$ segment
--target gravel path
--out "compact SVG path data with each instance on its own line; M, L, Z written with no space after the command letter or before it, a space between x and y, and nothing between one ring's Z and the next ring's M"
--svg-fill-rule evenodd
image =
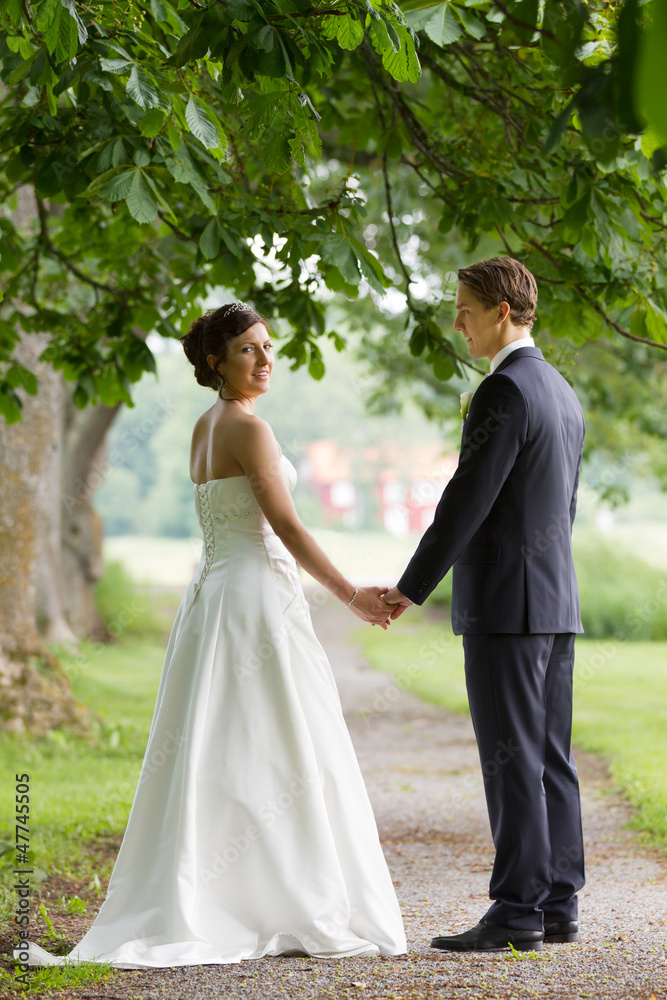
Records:
M541 953L518 959L505 952L484 955L443 953L428 948L433 934L470 928L486 910L488 881L493 857L475 741L469 719L423 703L395 686L389 676L369 669L348 637L356 620L331 600L313 613L314 624L334 666L346 716L367 783L406 924L409 954L398 958L315 960L303 958L270 958L234 966L210 966L160 971L114 973L105 983L58 995L115 1000L179 1000L226 997L253 1000L360 997L399 1000L527 998L589 998L644 1000L667 998L667 860L641 848L636 837L624 830L629 809L614 791L599 760L578 754L583 797L588 883L580 895L581 939L574 945L547 945ZM89 922L82 920L74 935Z

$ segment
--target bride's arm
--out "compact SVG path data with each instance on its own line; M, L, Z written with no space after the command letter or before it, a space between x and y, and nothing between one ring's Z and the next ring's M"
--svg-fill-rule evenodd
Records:
M347 606L356 589L333 564L303 525L296 510L291 494L283 479L279 446L269 425L259 418L254 418L239 428L235 441L235 456L243 468L259 505L276 534L303 569ZM366 621L385 624L391 609L382 601L380 588L364 588L359 590L351 609Z

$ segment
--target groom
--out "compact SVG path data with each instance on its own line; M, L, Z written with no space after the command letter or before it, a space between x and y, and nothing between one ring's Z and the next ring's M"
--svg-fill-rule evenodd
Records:
M490 884L491 905L479 923L467 932L433 938L431 946L447 950L541 949L543 942L568 942L578 940L577 892L585 883L578 779L570 744L575 633L583 631L570 542L584 434L582 409L572 389L535 346L530 335L537 298L535 278L519 261L501 256L458 270L456 329L464 334L471 358L489 357L491 371L473 394L464 423L458 468L441 497L434 518L397 586L383 596L387 604L397 604L390 617L396 618L412 603L421 604L453 565L452 628L463 637L466 684L483 773L488 812L496 853Z

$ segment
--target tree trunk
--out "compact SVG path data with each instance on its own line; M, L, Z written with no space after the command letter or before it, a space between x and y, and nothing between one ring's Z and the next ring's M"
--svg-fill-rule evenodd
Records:
M108 640L109 634L99 617L94 598L94 586L102 574L102 520L92 505L92 497L109 470L104 460L105 437L122 404L111 407L102 406L88 407L82 411L75 407L68 392L64 409L60 487L61 506L60 559L60 570L66 582L64 611L68 624L77 635L99 640Z
M70 387L62 375L38 360L49 341L48 334L23 334L14 357L37 376L39 392L33 397L18 389L23 403L23 419L10 427L0 420L0 728L38 733L65 725L85 726L86 710L76 704L66 674L41 640L73 645L78 637L109 638L99 617L94 600L94 585L101 575L102 524L90 501L103 476L100 472L104 438L119 408L101 406L80 411L73 405ZM17 225L29 227L37 215L33 191L22 187L14 220Z
M53 512L59 508L59 493L53 494L53 468L58 450L59 424L55 417L60 396L59 376L37 360L48 341L46 334L25 334L16 351L16 358L37 375L39 394L31 398L21 391L24 404L22 421L10 426L0 420L0 550L2 554L0 577L0 725L6 730L40 732L66 725L85 726L85 711L74 702L68 678L53 655L42 644L38 629L38 584L40 560L48 550L53 531Z

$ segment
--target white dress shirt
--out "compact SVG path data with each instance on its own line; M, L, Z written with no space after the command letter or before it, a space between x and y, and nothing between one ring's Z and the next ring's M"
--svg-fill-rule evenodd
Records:
M533 338L528 336L514 341L502 348L493 358L490 363L490 374L494 373L496 369L511 353L517 349L525 347L535 347Z

